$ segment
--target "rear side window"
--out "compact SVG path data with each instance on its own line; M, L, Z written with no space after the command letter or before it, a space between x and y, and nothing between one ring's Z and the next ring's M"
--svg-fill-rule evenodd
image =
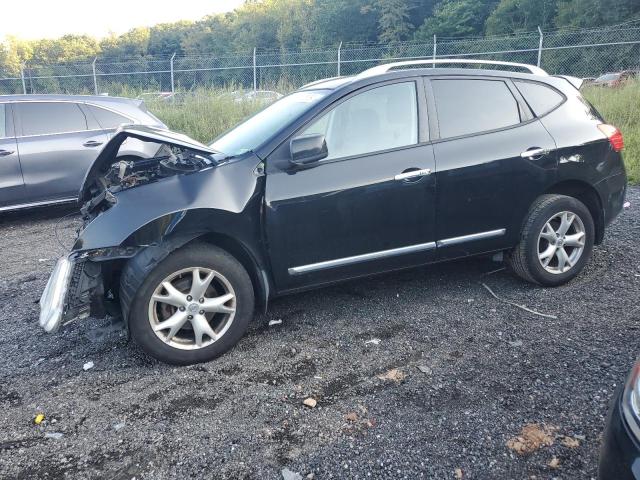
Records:
M7 136L6 127L5 104L0 104L0 138L4 138Z
M88 107L100 126L105 129L109 129L116 128L123 124L130 124L133 122L131 120L124 116L103 108L94 106L89 104Z
M497 80L453 79L432 81L435 98L441 139L483 132L502 128L518 124L521 120L518 103L504 81Z
M351 97L321 117L304 130L302 135L321 134L325 135L328 151L328 159L332 159L360 155L417 144L418 138L418 115L415 82L404 82L371 89Z
M540 117L553 109L563 102L564 98L562 95L555 90L547 86L538 83L528 82L514 81L518 89L522 94L536 116Z
M26 136L31 135L38 135L62 133L83 131L87 130L87 121L85 116L78 104L67 102L45 102L41 103L37 102L23 102L25 103L16 104L22 124L22 135Z

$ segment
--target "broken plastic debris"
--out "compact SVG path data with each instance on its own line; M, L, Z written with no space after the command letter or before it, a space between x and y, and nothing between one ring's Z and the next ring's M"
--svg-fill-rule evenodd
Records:
M317 404L317 401L314 399L310 397L308 398L306 398L303 402L304 405L310 408L315 408Z
M115 431L118 431L125 427L125 424L126 423L122 422L114 425L113 427Z
M45 417L45 415L41 413L40 413L36 415L34 419L34 424L39 425L44 421Z
M270 320L268 324L268 326L278 325L282 323L282 320L280 319L276 319L278 320Z
M631 205L629 201L626 201L625 203L624 201L623 208L626 209L630 208Z
M94 363L93 361L89 361L83 365L83 370L86 371L94 367Z
M62 438L63 437L63 433L57 432L50 432L46 433L45 432L45 437L48 438L58 440Z
M281 475L282 473L283 480L302 480L302 476L298 473L292 471L287 468L285 468L281 470Z
M365 344L370 344L379 345L381 341L382 340L378 338L375 338L365 341Z

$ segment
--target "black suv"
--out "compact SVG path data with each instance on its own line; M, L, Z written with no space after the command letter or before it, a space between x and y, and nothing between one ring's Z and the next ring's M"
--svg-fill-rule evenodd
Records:
M550 76L534 66L496 62L445 62L496 64L499 69L435 68L437 61L385 64L355 76L318 81L286 96L206 146L178 134L138 126L122 128L105 147L86 176L82 192L84 225L70 254L59 260L41 299L41 325L49 332L78 317L121 312L134 339L150 354L168 363L185 364L210 360L233 346L242 336L256 308L264 310L272 297L362 276L473 255L503 252L507 263L518 276L544 286L558 286L577 276L589 259L594 245L602 242L605 228L623 208L627 180L621 154L623 139L578 92L578 79ZM128 138L164 144L156 157L137 161L116 161L119 145Z

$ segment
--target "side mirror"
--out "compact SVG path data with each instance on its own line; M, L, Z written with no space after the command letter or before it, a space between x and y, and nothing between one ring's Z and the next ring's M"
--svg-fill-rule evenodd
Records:
M302 136L292 139L290 143L291 163L298 165L308 165L328 157L328 152L324 134L319 134Z

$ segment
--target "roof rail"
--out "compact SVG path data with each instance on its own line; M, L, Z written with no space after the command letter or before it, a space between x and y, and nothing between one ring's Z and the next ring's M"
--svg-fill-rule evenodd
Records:
M471 59L445 59L417 60L412 60L390 63L377 66L366 70L360 73L357 77L366 77L385 73L395 68L419 65L430 65L449 64L496 65L513 67L528 70L529 73L542 76L548 76L547 72L537 66L526 64L501 61L495 61Z

